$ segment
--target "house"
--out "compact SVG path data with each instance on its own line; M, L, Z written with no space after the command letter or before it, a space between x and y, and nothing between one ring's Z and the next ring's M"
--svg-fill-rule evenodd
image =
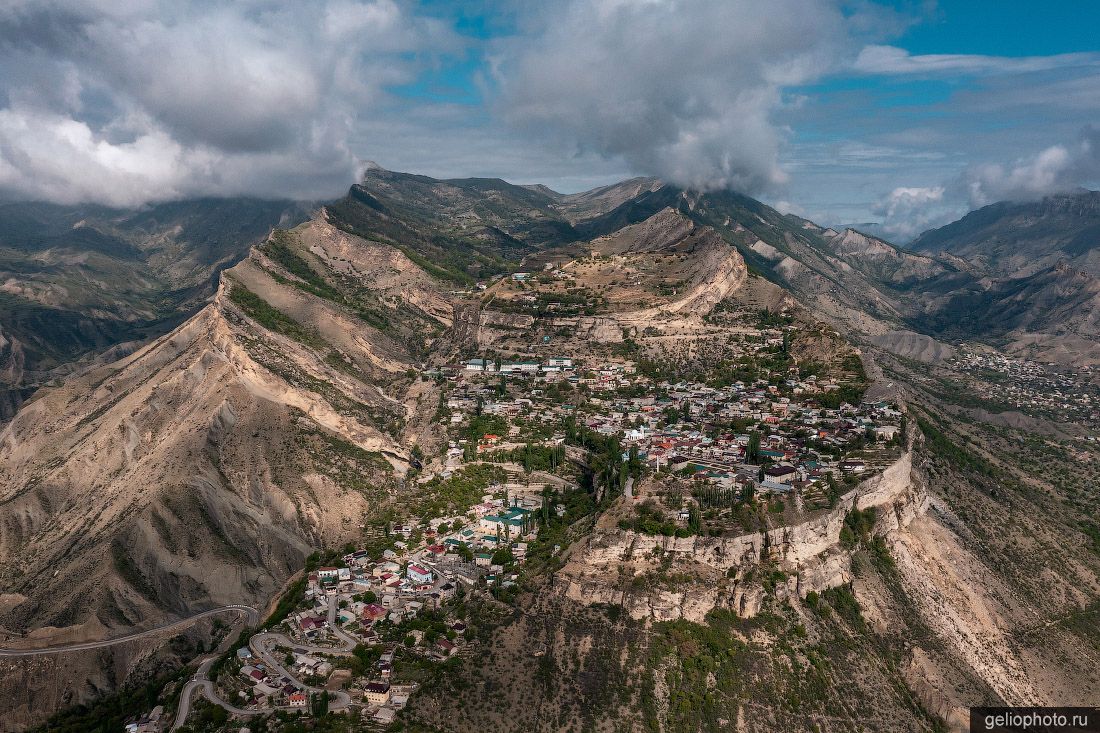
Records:
M304 616L299 622L299 626L303 632L315 631L324 628L327 622L323 619L311 616Z
M450 656L454 654L457 648L454 643L445 638L441 638L436 642L436 646L444 656Z
M481 518L479 522L479 527L483 532L492 533L499 532L502 536L517 537L532 529L530 516L532 512L527 509L519 507L511 507L505 511L498 514L488 515Z
M891 440L897 435L900 429L898 426L892 425L883 425L875 428L874 430L876 437L880 440Z
M308 700L306 695L302 692L299 691L292 694L288 697L288 706L295 708L304 708Z
M483 372L491 372L496 371L496 363L489 360L478 358L467 360L464 364L466 371Z
M338 580L340 568L332 567L323 567L317 569L317 577L321 582Z
M261 681L266 678L264 672L254 666L246 665L241 668L240 673L242 676L255 682Z
M795 467L787 465L776 465L766 468L764 472L767 479L783 484L789 484L799 478L799 472Z
M384 705L390 700L390 684L381 682L372 682L367 685L365 689L365 697L368 703L372 705Z
M376 604L369 604L364 607L359 617L364 621L376 621L384 618L387 614L387 610L380 605Z
M398 563L389 561L378 564L373 570L372 575L379 578L387 574L394 574L399 572L401 567Z
M534 361L523 361L519 362L507 362L500 365L500 373L534 373L538 372L541 366L540 362Z
M564 368L573 368L573 359L566 357L551 357L546 360L546 366Z
M428 585L433 583L434 577L432 572L422 566L414 564L410 564L406 571L406 577L412 582L417 585Z
M257 697L270 698L280 691L277 688L267 684L266 682L259 682L253 688L253 694Z
M491 563L492 556L487 553L479 553L475 555L475 564L479 567L489 567Z

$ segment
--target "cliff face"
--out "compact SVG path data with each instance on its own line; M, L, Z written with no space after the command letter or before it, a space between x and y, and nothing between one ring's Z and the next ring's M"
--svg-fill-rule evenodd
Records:
M609 603L623 606L634 619L670 620L680 618L700 622L713 607L726 607L747 618L758 613L765 593L757 574L766 559L787 576L774 589L779 598L802 596L851 582L851 552L840 545L840 533L850 510L875 508L875 533L890 540L927 510L930 501L913 469L912 451L907 451L883 472L868 479L840 498L835 507L799 523L762 532L722 538L697 536L682 538L646 535L619 529L599 529L572 552L568 563L554 582L565 596L580 603ZM700 582L674 583L667 587L638 589L630 581L656 569L663 560L671 560L673 570L687 568Z

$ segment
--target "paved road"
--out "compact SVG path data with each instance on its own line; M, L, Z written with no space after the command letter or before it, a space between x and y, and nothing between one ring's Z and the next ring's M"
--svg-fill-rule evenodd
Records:
M248 625L258 624L259 613L257 609L244 605L231 605L209 610L164 626L111 639L65 645L42 647L35 649L10 649L0 648L0 657L26 657L101 648L115 645L142 638L188 627L201 619L230 612L244 614Z
M357 641L334 623L337 605L336 598L331 598L328 613L331 629L343 643L337 647L324 647L297 643L281 633L265 632L253 635L249 641L249 647L253 654L262 660L273 671L292 680L294 684L308 693L320 693L324 689L306 685L288 672L270 651L275 646L283 646L304 652L344 656L349 656ZM208 700L235 715L248 716L270 713L273 709L249 710L238 708L218 697L208 674L213 663L222 651L204 659L195 674L182 691L175 721L170 730L176 730L184 725L189 714L195 692L200 690ZM344 691L330 691L329 710L344 710L351 705L351 697Z

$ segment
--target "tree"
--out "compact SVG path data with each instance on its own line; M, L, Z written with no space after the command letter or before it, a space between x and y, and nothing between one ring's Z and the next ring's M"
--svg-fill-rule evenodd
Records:
M755 464L759 463L761 456L761 434L757 431L752 431L749 436L749 440L746 453L747 462L751 464Z
M701 527L701 519L698 506L692 503L688 510L688 528L692 534L699 534Z
M329 703L329 693L327 690L323 690L320 694L314 695L312 701L312 712L315 717L323 717L328 713Z

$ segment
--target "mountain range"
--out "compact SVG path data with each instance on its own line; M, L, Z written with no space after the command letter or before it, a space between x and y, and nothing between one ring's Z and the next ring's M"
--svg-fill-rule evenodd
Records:
M246 255L249 245L265 237L272 227L294 225L308 216L305 206L288 202L235 199L209 199L166 203L128 211L95 206L66 206L17 202L0 205L0 359L0 416L8 419L21 398L34 388L70 371L87 359L122 355L126 344L140 342L176 326L202 306L214 292L218 272Z
M815 628L813 654L798 653L793 664L842 670L877 716L898 715L907 730L926 730L956 718L962 699L1045 699L1087 694L1095 676L1064 655L1099 642L1076 622L1039 628L1034 619L1091 619L1100 585L1100 556L1087 550L1090 536L1057 487L1037 484L1002 445L989 441L921 381L966 341L1074 369L1100 362L1100 193L1084 192L1026 204L994 204L900 247L853 229L835 231L730 191L697 192L643 177L573 195L486 178L439 180L372 167L344 198L322 205L235 200L185 202L132 211L17 204L0 206L0 312L6 424L0 434L0 632L46 642L99 638L235 602L266 607L317 548L341 547L391 522L395 512L432 489L415 481L417 454L436 456L448 449L439 382L427 373L486 352L542 358L558 353L632 353L659 363L700 365L719 358L727 314L785 314L811 335L794 347L797 358L837 374L861 352L878 394L911 404L924 432L909 459L913 490L894 506L912 515L895 528L888 562L879 557L854 584L867 615L841 634L832 619ZM591 723L611 730L616 671L595 663L632 649L634 628L549 590L553 580L501 627L502 638L581 633L592 656L552 661L561 679L541 697L536 728L549 729L572 712L571 693L605 709ZM17 665L0 671L0 715L20 726L41 722L45 713L122 686L152 663L183 662L184 653L123 647L31 671ZM810 679L771 666L753 669L768 696L766 720L802 720L794 700ZM510 274L549 272L577 261L576 285L551 305L510 282ZM427 693L418 719L453 731L492 727L502 720L473 705L443 724L439 691ZM517 668L499 665L476 679L454 679L499 690ZM778 638L810 623L793 610L770 621ZM672 633L670 654L694 658L698 641ZM1023 545L990 531L1006 521L1027 529ZM751 649L756 628L725 630ZM1025 665L1044 664L1045 676L1028 680ZM902 628L908 645L882 641ZM848 652L883 661L868 669ZM852 710L828 713L852 722L861 716ZM65 686L52 684L64 664Z

